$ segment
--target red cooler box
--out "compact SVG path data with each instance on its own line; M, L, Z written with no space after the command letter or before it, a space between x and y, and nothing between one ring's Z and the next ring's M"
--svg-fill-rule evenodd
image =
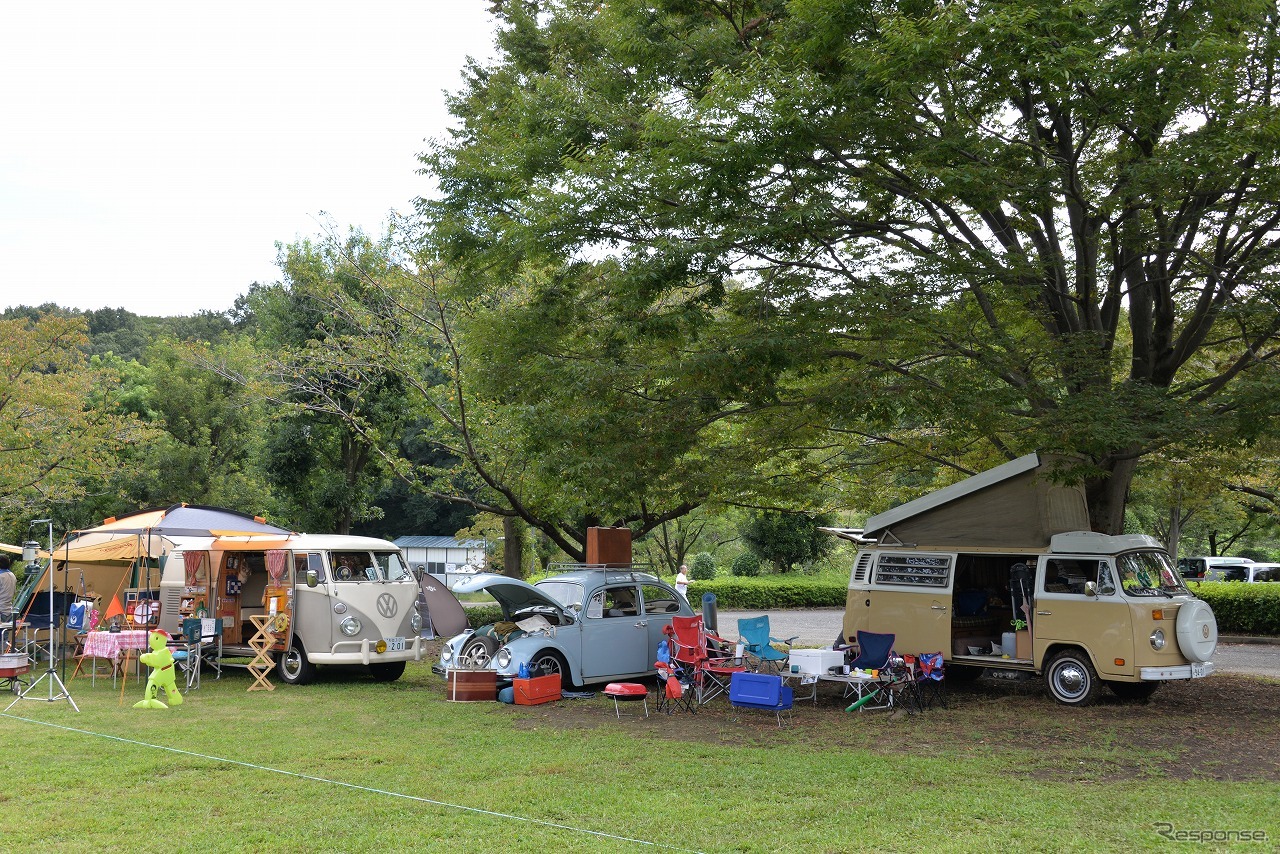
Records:
M518 705L534 705L561 700L561 677L557 674L522 679L517 678L513 680L514 696L514 702Z

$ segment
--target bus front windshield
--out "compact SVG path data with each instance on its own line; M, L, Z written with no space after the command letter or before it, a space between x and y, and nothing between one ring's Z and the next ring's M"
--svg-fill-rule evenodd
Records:
M411 570L403 563L399 552L388 552L386 553L375 553L375 557L382 579L388 581L400 581L412 578Z
M1167 555L1154 551L1124 553L1116 558L1116 565L1122 590L1126 595L1141 596L1172 596L1177 593L1184 593L1188 592L1176 570Z

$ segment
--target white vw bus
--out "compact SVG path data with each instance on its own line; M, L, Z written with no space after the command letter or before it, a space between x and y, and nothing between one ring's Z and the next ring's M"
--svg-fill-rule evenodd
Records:
M397 546L386 540L355 536L294 534L284 538L257 537L175 538L176 549L164 559L161 582L161 627L176 634L188 617L219 621L222 659L251 657L255 651L248 645L258 630L251 618L261 614L280 680L290 684L305 684L314 678L316 664L366 665L378 681L399 679L408 660L421 660L423 619L417 607L419 586Z

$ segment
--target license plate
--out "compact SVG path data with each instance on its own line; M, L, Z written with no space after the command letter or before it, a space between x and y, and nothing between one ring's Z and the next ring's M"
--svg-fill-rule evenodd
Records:
M404 651L406 647L405 638L401 636L386 638L387 646L387 651Z
M1191 663L1191 674L1192 678L1203 678L1207 675L1205 666L1202 664Z

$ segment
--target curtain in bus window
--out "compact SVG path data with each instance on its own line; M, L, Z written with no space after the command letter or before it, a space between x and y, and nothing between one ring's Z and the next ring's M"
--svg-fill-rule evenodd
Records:
M266 553L266 563L270 581L273 586L278 586L282 584L286 572L287 564L287 552L283 550L268 550Z
M184 551L183 556L185 572L186 587L193 587L198 585L198 572L205 553L201 551Z

